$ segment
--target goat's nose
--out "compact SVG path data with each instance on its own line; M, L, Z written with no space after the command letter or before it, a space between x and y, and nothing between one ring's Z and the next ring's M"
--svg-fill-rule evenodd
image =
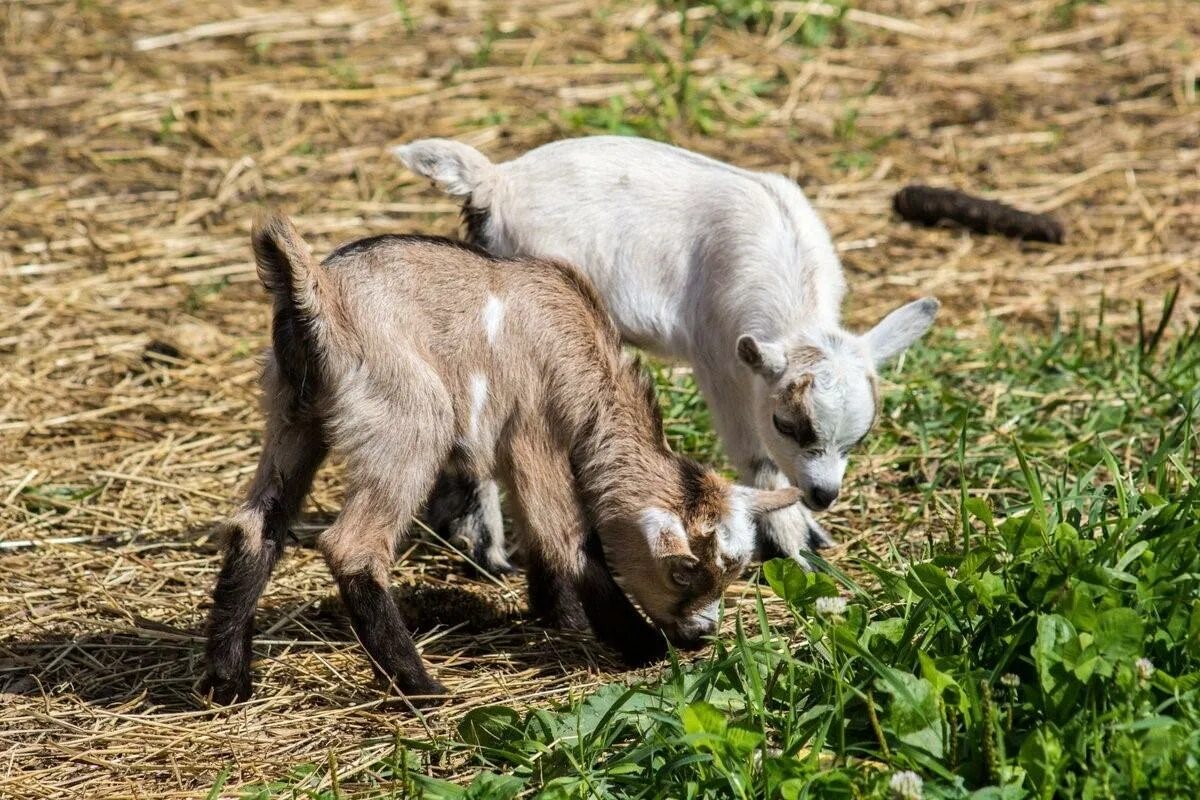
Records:
M831 506L838 496L839 492L838 488L813 487L810 492L810 499L813 510L824 510Z

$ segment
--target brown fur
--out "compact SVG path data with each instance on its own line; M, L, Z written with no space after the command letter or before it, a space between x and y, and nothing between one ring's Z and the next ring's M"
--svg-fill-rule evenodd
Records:
M881 413L881 393L879 377L876 373L872 372L868 374L868 380L871 388L873 401L874 411L872 426L878 421Z

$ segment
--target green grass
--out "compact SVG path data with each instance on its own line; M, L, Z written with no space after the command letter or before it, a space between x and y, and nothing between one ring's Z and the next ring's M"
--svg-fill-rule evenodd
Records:
M680 15L678 27L669 38L662 39L643 31L639 35L634 58L646 66L646 77L652 85L650 89L637 92L631 103L620 96L610 97L606 103L572 107L561 114L561 124L566 131L577 134L607 134L640 136L670 142L678 132L689 131L709 134L731 127L750 127L757 124L757 117L733 121L724 106L736 106L745 98L771 94L779 89L778 79L734 82L723 80L703 80L693 72L692 62L701 56L714 26L746 27L747 23L735 11L728 14L716 7L714 13L701 22L693 22L684 14ZM680 11L688 5L673 0L659 4L666 10Z
M473 710L461 721L454 742L396 742L395 752L343 796L459 798L693 798L699 797L842 798L1200 797L1200 499L1195 412L1200 400L1200 327L1168 333L1171 297L1159 323L1124 338L1076 323L1048 336L1020 336L997 328L989 341L960 341L944 331L913 351L897 373L870 451L887 465L889 501L855 515L895 532L896 550L844 559L811 574L786 561L769 562L760 592L780 595L791 615L786 624L771 624L760 604L699 663L672 666L657 685L609 685L564 707L523 710L502 705ZM711 460L718 458L707 414L691 383L662 370L658 376L672 444ZM448 755L468 758L479 771L469 787L426 778L429 764ZM286 782L251 797L289 796ZM926 519L944 520L944 529L930 533Z

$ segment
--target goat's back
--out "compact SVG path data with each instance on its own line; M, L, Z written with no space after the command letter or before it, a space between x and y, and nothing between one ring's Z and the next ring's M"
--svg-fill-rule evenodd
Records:
M320 266L336 300L336 326L343 331L347 358L326 354L352 369L365 368L383 377L395 367L398 353L414 353L440 373L453 393L469 392L472 375L485 374L496 384L537 382L537 373L558 358L619 359L619 338L588 279L566 265L542 260L498 258L466 243L433 237L389 235L360 240L337 248Z

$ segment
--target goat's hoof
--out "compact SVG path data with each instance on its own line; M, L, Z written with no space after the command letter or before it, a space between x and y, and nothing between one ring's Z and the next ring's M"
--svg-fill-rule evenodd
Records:
M812 552L819 552L834 547L836 543L830 534L818 523L810 517L807 539L807 549Z
M800 506L793 506L769 514L760 521L757 539L759 560L763 561L779 557L790 557L808 570L812 566L804 556L805 552L817 552L833 546L835 542L826 530L816 521L808 510Z
M431 678L415 686L407 687L403 692L405 699L415 707L422 708L438 705L446 702L449 698L449 693L445 686L438 681Z
M590 625L586 617L580 615L567 613L540 620L544 626L551 629L561 631L583 632L589 630Z
M619 653L622 663L629 668L639 668L649 666L663 661L666 657L668 652L665 640L660 637L653 641L647 641L635 646L626 645L620 649Z
M500 563L483 564L480 568L474 565L470 565L468 572L469 577L486 579L489 575L495 578L502 578L506 576L514 575L518 573L518 569L509 562L505 561Z
M548 629L563 631L586 631L590 629L590 624L582 607L577 600L568 600L560 596L550 608L531 608L529 618L536 624Z
M246 672L227 677L210 674L203 680L199 688L201 696L210 697L213 705L226 706L248 700L252 695L252 683L250 673Z

